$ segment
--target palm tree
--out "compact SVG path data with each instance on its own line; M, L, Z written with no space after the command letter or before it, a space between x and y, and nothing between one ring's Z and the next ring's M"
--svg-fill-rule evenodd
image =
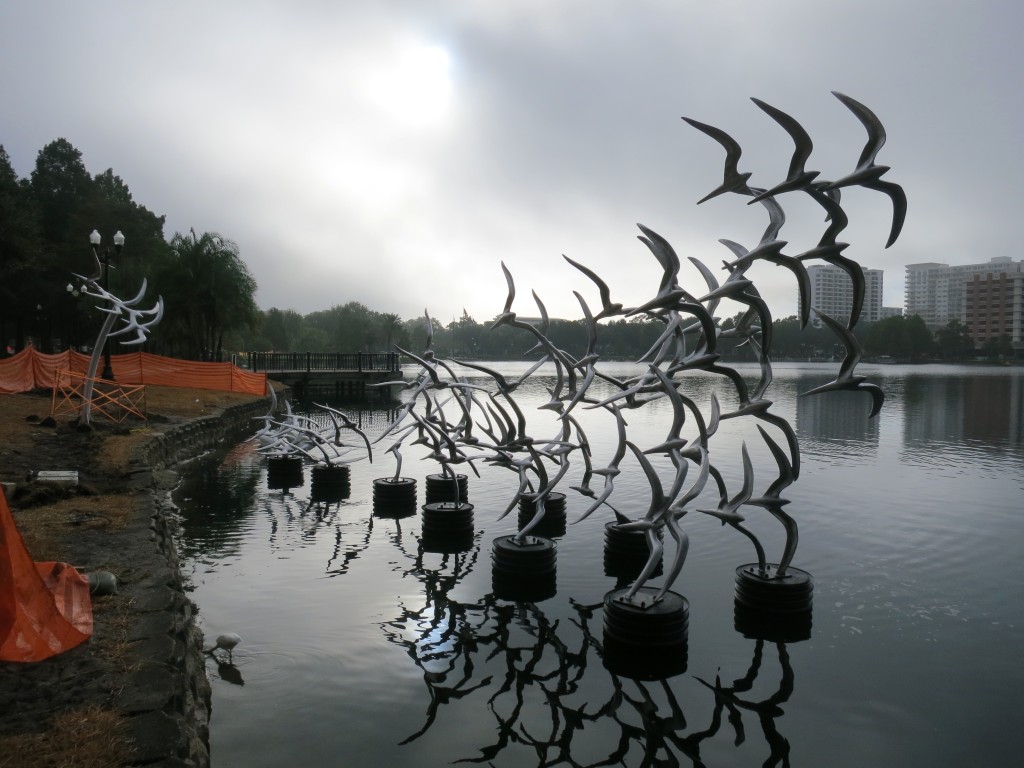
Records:
M166 314L160 337L164 344L186 358L208 361L221 359L225 333L245 327L253 327L260 315L254 296L257 285L240 256L238 246L216 233L207 232L198 237L193 229L187 236L176 232L170 243L172 253L159 271L155 281L165 300Z
M386 341L386 349L391 352L395 334L403 329L402 321L399 315L392 313L385 313L381 315L381 322L382 328Z

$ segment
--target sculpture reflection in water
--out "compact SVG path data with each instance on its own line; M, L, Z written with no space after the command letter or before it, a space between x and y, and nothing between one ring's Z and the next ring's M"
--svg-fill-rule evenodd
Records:
M682 704L679 686L659 676L624 675L609 667L607 676L587 675L588 665L607 663L606 648L593 622L602 605L584 605L572 600L568 621L552 621L536 603L503 601L490 594L474 601L455 600L450 593L478 566L478 550L441 556L430 564L420 542L409 543L397 526L390 535L398 554L407 564L402 576L418 579L425 591L422 608L402 607L395 619L379 624L387 641L401 648L421 671L429 697L422 725L399 742L408 745L424 737L437 723L457 717L460 707L486 708L494 718L494 728L480 728L487 740L476 755L455 762L491 764L505 752L507 760L524 750L537 765L609 765L646 760L645 764L679 764L682 757L701 765L701 749L717 739L725 721L732 727L734 747L768 752L764 765L786 764L789 743L780 730L783 704L793 695L795 680L786 645L808 636L800 633L787 636L749 624L749 618L737 616L737 629L754 642L751 661L745 672L731 683L701 680ZM776 683L762 674L766 646L776 648L780 676ZM756 720L765 741L747 743L750 718ZM723 748L718 738L715 749Z
M718 488L718 506L697 509L745 535L754 546L756 561L736 568L736 603L780 615L797 616L811 611L812 576L792 565L798 542L798 525L781 493L799 478L801 463L797 436L787 420L772 410L772 313L748 273L758 261L781 266L793 274L800 297L800 324L806 325L813 311L847 350L835 379L802 394L848 391L871 395L868 417L876 416L884 400L882 390L855 372L863 353L853 331L861 313L866 288L862 267L844 254L848 244L837 240L850 222L840 203L840 190L857 186L888 195L893 209L886 248L898 239L906 214L906 199L901 186L881 179L889 168L874 162L887 136L872 110L843 94L833 93L865 127L868 138L853 171L832 182L805 168L814 145L795 118L755 98L755 104L786 131L795 144L786 179L768 188L749 186L750 173L739 171L740 145L718 128L685 117L685 121L719 143L727 151L722 182L698 203L729 193L762 205L769 223L753 249L727 239L719 240L732 253L723 282L700 259L689 258L703 285L683 287L680 258L667 240L643 224L638 237L663 270L655 293L632 309L613 299L608 282L584 264L565 258L599 290L601 307L596 316L576 290L588 344L577 357L550 340L548 312L537 293L532 293L540 320L528 323L516 314L516 284L506 264L501 265L507 288L506 301L492 328L509 327L522 333L537 357L527 372L514 382L478 363L452 360L490 377L491 387L468 383L434 353L428 312L426 348L419 354L395 347L422 368L417 379L404 385L411 395L387 435L406 423L454 482L454 466L486 461L514 472L519 483L500 519L525 500L535 512L514 535L494 540L493 567L520 582L554 574L554 542L533 534L544 517L546 504L575 461L584 465L583 481L572 488L593 501L576 523L605 506L614 513L614 535L643 534L649 556L630 586L610 593L605 602L606 627L625 644L677 646L685 641L687 601L670 590L683 568L690 540L682 522L711 479ZM648 364L647 372L622 380L603 372L600 365L598 319L642 317L664 324L663 332L640 361ZM746 443L741 449L742 482L728 489L721 468L736 461L713 447L720 423L735 419L753 420L776 465L766 488L757 492L759 482ZM789 242L778 239L787 219L777 198L796 192L805 193L825 211L827 225L816 245L794 256L783 253ZM851 279L853 301L845 323L812 307L807 262L819 261L842 269ZM641 447L628 439L624 413L664 398L671 402L673 418L663 443ZM514 397L515 390L544 363L554 367L556 379L548 400L538 410L550 412L552 437L537 437L537 418L528 419ZM625 461L636 461L650 485L650 505L640 516L614 507L614 483ZM597 465L575 409L601 410L616 421L618 441L609 463ZM778 560L770 562L758 537L744 524L749 507L764 508L785 531L785 544ZM753 353L761 373L752 387L735 368L721 362L718 339L736 338ZM722 376L728 383L724 408L714 396L703 408L687 395L687 374ZM675 541L675 553L659 588L647 585L661 563L666 529ZM736 302L743 308L734 326L724 329L715 314L722 300ZM672 469L664 479L651 461L665 456ZM612 396L597 397L594 381L613 387ZM594 476L604 479L599 490Z

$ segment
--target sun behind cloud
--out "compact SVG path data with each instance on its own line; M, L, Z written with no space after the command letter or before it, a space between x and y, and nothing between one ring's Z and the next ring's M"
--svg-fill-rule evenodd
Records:
M365 82L371 100L394 118L415 128L435 124L443 118L451 103L453 88L450 73L450 57L447 51L440 46L420 43L404 43L396 47L387 59L379 62L367 76Z

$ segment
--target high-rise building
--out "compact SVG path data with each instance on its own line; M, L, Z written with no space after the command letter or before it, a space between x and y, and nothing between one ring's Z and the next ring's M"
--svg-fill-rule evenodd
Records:
M998 340L1005 336L1016 349L1024 345L1022 334L1022 311L1024 307L1024 272L1019 271L1014 273L994 272L975 274L964 283L965 293L965 321L970 337L977 348L989 341Z
M811 288L810 302L812 307L841 322L848 322L853 302L853 285L849 274L841 268L833 265L812 265L807 267ZM867 268L864 272L865 282L865 294L859 322L865 323L874 322L882 319L883 270ZM821 321L812 314L811 321L817 327L821 327Z
M967 325L967 295L965 283L976 275L1011 276L1024 274L1024 261L1015 262L1009 257L994 257L988 263L951 266L943 263L930 262L906 265L905 312L906 316L919 315L933 332L940 329L955 319Z

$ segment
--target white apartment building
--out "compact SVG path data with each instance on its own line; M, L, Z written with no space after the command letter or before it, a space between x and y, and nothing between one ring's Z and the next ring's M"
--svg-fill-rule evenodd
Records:
M851 278L846 271L839 267L831 265L812 265L807 267L811 285L811 306L837 320L844 323L848 322L851 312L853 297L853 286ZM858 323L870 323L882 319L883 270L867 268L864 272L865 280L865 296ZM822 323L812 312L811 321L816 327L820 327Z

